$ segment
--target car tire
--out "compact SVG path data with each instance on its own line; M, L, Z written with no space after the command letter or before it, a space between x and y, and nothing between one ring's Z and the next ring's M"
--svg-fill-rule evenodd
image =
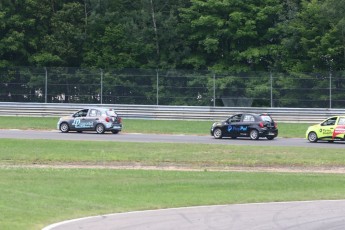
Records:
M213 135L215 139L221 139L223 134L222 135L222 130L220 128L216 128L215 130L214 128Z
M118 134L119 132L119 130L112 130L111 132L114 134Z
M259 134L258 130L254 129L250 131L250 138L253 140L258 140L259 138Z
M317 142L318 140L317 134L314 132L309 132L308 134L308 138L309 142Z
M272 136L267 136L266 138L269 140L272 140L276 137Z
M60 131L63 133L65 133L69 132L70 129L68 123L64 122L62 124L61 122L59 129L60 127Z
M97 124L96 127L96 132L99 134L103 134L105 132L105 128L103 124Z

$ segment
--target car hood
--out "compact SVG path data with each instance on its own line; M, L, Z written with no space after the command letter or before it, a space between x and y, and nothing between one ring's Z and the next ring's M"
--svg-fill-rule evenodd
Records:
M64 120L71 119L73 117L71 116L64 116L59 118L61 119L59 120Z
M225 125L228 123L225 121L219 121L214 123L213 122L213 126L216 126Z
M310 126L309 125L308 130L310 129L314 129L320 126L320 124L316 124L314 125Z

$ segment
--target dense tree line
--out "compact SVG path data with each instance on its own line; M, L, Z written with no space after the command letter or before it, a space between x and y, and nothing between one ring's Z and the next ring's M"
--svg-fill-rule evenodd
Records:
M262 84L262 72L271 72L288 74L276 77L275 85L276 91L272 93L277 98L286 98L280 106L298 106L298 98L310 88L327 89L329 81L318 81L325 78L324 72L334 72L333 77L339 76L334 87L344 89L343 71L345 66L345 0L20 0L0 0L0 69L22 66L39 67L68 67L116 70L132 69L167 70L180 69L194 71L205 70L228 77L218 79L217 85L219 97L224 96L230 97L235 93L237 97L266 98L269 91L267 78ZM70 78L58 71L53 74L56 84L74 84L78 82L93 84L95 80L82 73L69 70ZM8 72L2 75L1 82L20 82L21 77L33 87L43 84L37 74L22 75ZM106 87L124 86L132 84L143 85L143 82L128 83L127 79L115 78L111 71L103 76L108 83ZM181 79L180 87L199 87L212 88L214 81L203 78L183 83ZM154 101L154 93L149 93L142 89L140 95ZM312 100L320 93L315 91L303 97L307 100ZM155 90L155 77L144 84ZM239 74L247 73L254 76L253 80L245 80ZM256 99L255 106L269 106L268 102L263 103ZM300 90L284 92L287 86ZM184 104L175 98L170 104ZM121 90L125 96L130 90L126 87ZM196 92L210 97L210 92ZM238 74L235 79L226 73ZM340 94L333 99L343 100ZM109 93L120 90L109 88ZM176 91L165 96L171 98ZM307 77L302 73L313 73ZM3 90L7 96L9 90ZM196 97L192 92L190 98ZM208 105L209 101L200 104ZM60 93L55 89L54 94ZM301 79L294 82L294 78Z
M62 66L108 68L120 69L124 68L203 69L240 72L264 70L312 72L332 69L343 70L345 62L345 0L339 0L188 0L52 0L1 0L0 5L0 67L13 66Z

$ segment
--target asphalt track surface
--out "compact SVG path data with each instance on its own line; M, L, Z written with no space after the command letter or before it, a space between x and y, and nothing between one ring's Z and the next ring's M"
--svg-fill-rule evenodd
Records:
M165 143L186 143L209 144L214 144L256 146L281 146L310 147L333 148L345 148L345 142L337 142L333 143L323 142L311 143L302 138L277 138L273 140L268 140L264 138L254 141L247 138L229 139L230 138L216 139L210 136L182 135L154 134L124 133L114 134L110 133L100 134L93 132L87 132L79 133L75 132L63 133L57 130L47 131L25 130L0 130L0 138L34 139L66 140L87 141L110 141L135 142L158 143L156 142Z
M327 229L332 230L345 229L345 200L339 200L335 201L321 201L287 202L225 205L193 207L121 213L89 217L61 222L45 227L44 230L78 230L83 229L112 230L140 230L144 229L157 230L220 230L236 229L240 230L244 229L249 230L322 230ZM345 148L344 143L340 142L334 143L322 142L314 143L310 143L306 140L301 138L277 138L270 141L265 139L261 139L254 141L247 139L225 139L217 140L210 136L180 135L137 134L129 133L121 133L116 135L108 133L101 135L93 132L75 133L62 133L58 131L10 130L0 130L0 138L35 139L66 140L89 141L111 141L134 142L155 142L178 143L218 144L231 145L272 146L287 146L333 148Z
M101 216L97 216L67 221L49 226L42 230L78 230L83 229L112 230L202 230L304 230L340 230L345 228L345 201L321 201L289 202L227 205L211 206L194 207L170 209L121 213Z

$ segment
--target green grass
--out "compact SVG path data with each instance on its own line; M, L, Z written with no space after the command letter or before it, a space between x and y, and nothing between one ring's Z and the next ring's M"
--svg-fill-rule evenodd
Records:
M124 119L123 122L124 127L123 132L138 133L160 133L183 134L205 135L209 135L210 129L214 121L196 121L174 120L153 120L131 119ZM56 129L58 118L44 117L0 117L0 129L28 129L51 130ZM295 137L304 138L307 128L311 124L297 123L278 123L279 135L281 137Z
M116 165L170 166L171 165L195 168L221 168L230 166L265 167L345 167L345 159L342 149L328 148L281 147L269 146L260 149L255 146L236 146L204 144L166 143L137 143L115 142L70 141L52 140L28 140L0 139L0 164L5 165L30 165L49 164L47 165L66 164L93 165L107 166Z
M13 117L1 116L0 119L0 128L3 129L32 129L45 130L49 130L56 129L56 125L58 120L58 118L46 117Z
M278 201L333 199L345 199L345 177L341 174L232 172L212 172L208 169L223 169L227 167L252 167L321 168L345 167L345 159L340 149L285 147L268 146L261 148L246 146L235 146L195 144L146 143L104 142L44 140L26 140L0 139L0 228L5 230L28 229L40 229L49 224L73 218L127 211L199 205ZM161 133L208 135L212 121L165 121L124 119L124 132ZM0 129L36 129L49 130L56 129L57 118L0 117ZM167 166L178 166L196 169L201 171L114 170L109 167L118 165ZM278 124L280 137L303 137L308 124L282 124ZM66 168L70 165L89 166L102 166L98 169L82 168ZM62 166L62 168L31 168L40 165Z
M27 229L32 230L40 229L49 224L68 219L80 217L126 211L200 205L225 204L255 202L330 199L345 199L345 177L341 175L319 174L269 173L208 172L151 171L139 170L76 169L46 169L0 168L0 229Z

